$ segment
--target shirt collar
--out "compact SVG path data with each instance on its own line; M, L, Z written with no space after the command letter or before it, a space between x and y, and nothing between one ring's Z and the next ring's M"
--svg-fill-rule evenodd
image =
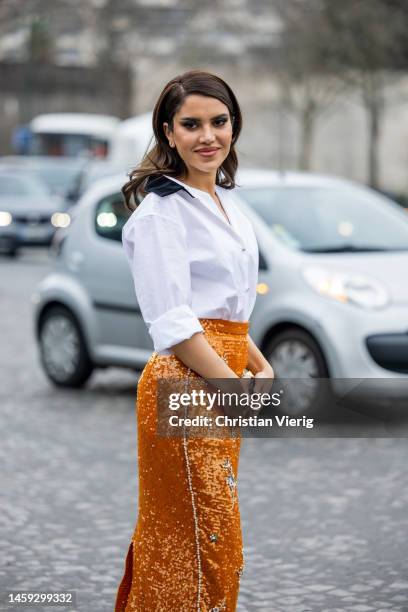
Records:
M169 195L177 192L181 190L186 191L191 197L195 197L191 192L184 184L177 180L172 178L165 175L159 175L155 176L151 175L147 179L144 191L147 193L153 192L161 197Z
M222 197L222 204L231 222L231 225L226 221L209 194L199 189L194 188L183 183L177 179L163 174L156 176L149 176L146 183L145 192L152 192L160 196L165 196L180 191L184 191L194 199L196 199L205 206L207 210L214 215L227 231L228 231L240 242L242 242L238 229L239 225L235 212L235 207L230 204L228 197L225 197L225 190L216 185L217 194Z
M211 198L210 194L206 191L201 190L197 188L192 187L184 183L173 177L165 175L162 175L166 178L171 180L172 181L177 183L182 188L189 193L192 197L197 198L204 195L207 198ZM222 189L220 186L216 185L215 184L215 188L218 194L219 194Z

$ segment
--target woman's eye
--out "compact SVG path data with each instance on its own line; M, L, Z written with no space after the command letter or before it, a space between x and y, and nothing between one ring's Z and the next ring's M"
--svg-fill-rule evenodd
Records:
M198 124L194 122L187 122L182 124L186 129L191 130L197 128ZM214 121L214 125L217 127L220 127L226 124L227 120L226 118L222 118L224 119L219 119Z

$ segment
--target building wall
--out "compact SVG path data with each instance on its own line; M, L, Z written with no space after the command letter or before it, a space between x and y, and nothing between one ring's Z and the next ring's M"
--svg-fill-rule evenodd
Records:
M197 67L215 72L230 84L237 96L243 111L243 130L237 146L241 165L278 169L297 169L300 144L300 131L299 120L281 101L279 82L271 69L260 63L249 61L235 61L231 58L225 57L216 61L182 63L174 59L164 63L157 58L144 58L137 61L134 68L135 80L134 97L131 103L134 114L151 110L164 84L170 79L186 70ZM340 176L364 183L368 183L368 145L367 116L357 93L349 92L345 98L339 98L329 111L317 120L315 131L311 167L312 171ZM404 101L408 98L408 78L400 80L387 94L387 103L381 130L379 147L380 169L380 183L382 188L402 194L408 194L408 112Z
M274 0L216 0L210 3L198 3L192 0L61 0L51 6L49 0L30 0L29 11L25 0L5 0L0 5L0 58L13 64L10 68L0 67L0 153L8 151L11 129L16 123L28 120L40 112L53 111L92 111L125 117L150 110L163 86L173 76L195 67L210 70L225 78L232 86L242 106L245 125L238 146L241 163L246 166L297 169L300 135L299 121L282 101L274 64L274 49L279 47L280 23L274 8ZM368 179L368 141L367 118L357 93L349 92L330 111L320 118L316 126L311 167L314 171L333 174L364 182ZM387 104L380 141L380 182L382 188L408 194L408 115L405 102L408 92L408 78L400 80L387 91ZM27 62L26 46L30 22L34 14L48 20L55 47L53 61L56 65L33 70ZM115 62L115 68L108 69L106 61Z
M0 92L0 154L12 153L11 136L14 127L28 122L38 114L50 112L87 112L113 115L123 119L131 115L132 83L131 70L121 67L107 65L97 68L39 65L22 63L0 62L0 81L2 85Z

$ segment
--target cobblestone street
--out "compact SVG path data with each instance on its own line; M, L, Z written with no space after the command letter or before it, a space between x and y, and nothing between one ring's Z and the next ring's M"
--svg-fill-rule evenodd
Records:
M137 515L137 463L135 401L137 374L113 368L96 372L85 389L76 391L58 390L50 385L41 370L34 339L30 296L39 280L46 274L50 264L46 251L25 250L17 260L0 259L1 354L0 385L2 443L0 449L2 472L1 487L0 590L76 591L76 608L60 608L85 612L113 612L114 600ZM246 565L241 584L238 612L408 612L408 439L314 439L280 439L244 439L242 445L238 483ZM41 608L0 607L5 610L37 610Z

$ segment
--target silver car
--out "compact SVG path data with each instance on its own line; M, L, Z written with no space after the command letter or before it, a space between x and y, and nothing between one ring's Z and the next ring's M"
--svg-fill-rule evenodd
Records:
M65 198L72 192L79 177L84 168L88 163L86 159L69 157L43 156L37 156L21 155L19 156L6 156L0 157L0 165L7 165L22 173L27 171L36 176L47 185L50 192Z
M23 169L0 165L0 252L4 252L10 256L15 256L21 246L46 246L50 244L57 227L63 227L69 223L69 216L66 212L63 198L50 192L45 184L35 175Z
M277 375L286 378L332 378L336 389L336 381L348 379L369 379L373 381L366 393L377 394L376 381L384 379L408 381L408 284L405 271L408 267L408 217L399 206L372 191L344 180L308 174L277 174L270 171L240 171L238 180L243 210L252 220L260 248L260 264L257 302L251 318L251 336L272 364ZM64 386L81 386L95 367L119 366L141 369L154 349L136 301L132 279L121 243L121 230L128 217L120 192L125 176L107 178L92 187L79 202L76 216L60 247L54 271L40 283L33 297L35 308L35 328L44 370L53 383Z

